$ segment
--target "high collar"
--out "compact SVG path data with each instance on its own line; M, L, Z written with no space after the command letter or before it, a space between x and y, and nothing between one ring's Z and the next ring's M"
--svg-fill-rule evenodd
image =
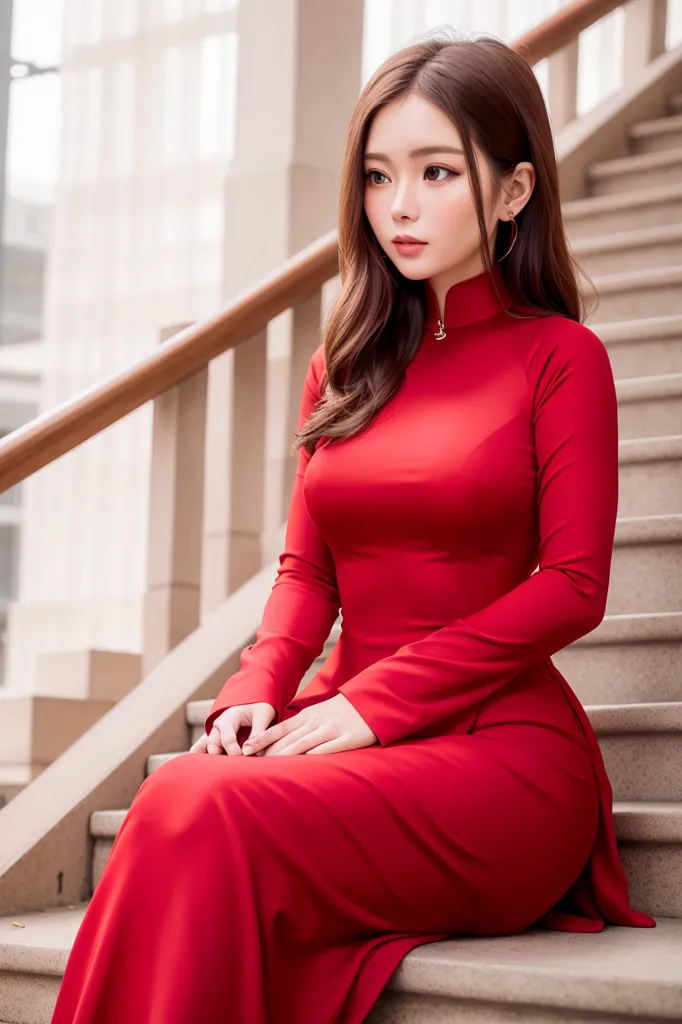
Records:
M485 269L476 275L456 283L449 288L446 294L443 320L445 332L489 317L512 305L512 298L505 284L501 266L496 262L493 267L493 276L500 294L502 302L498 298L488 273ZM440 312L436 295L430 283L426 280L425 287L426 307L424 325L427 330L435 334L439 331Z

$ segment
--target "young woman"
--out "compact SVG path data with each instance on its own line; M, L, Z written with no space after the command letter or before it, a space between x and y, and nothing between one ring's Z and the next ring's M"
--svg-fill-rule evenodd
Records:
M299 413L298 466L280 567L254 643L243 650L240 670L226 682L191 753L171 760L145 780L126 816L71 953L53 1021L57 1024L361 1024L407 951L423 943L459 936L503 936L532 927L599 932L607 924L652 927L655 919L631 908L612 826L612 792L594 732L576 695L550 656L598 626L605 612L618 501L618 422L614 381L605 347L587 326L562 223L553 141L541 90L525 61L499 40L471 41L426 40L390 56L363 89L351 122L342 181L339 230L342 289L308 369ZM342 636L316 677L297 694L301 678L321 651L342 606Z

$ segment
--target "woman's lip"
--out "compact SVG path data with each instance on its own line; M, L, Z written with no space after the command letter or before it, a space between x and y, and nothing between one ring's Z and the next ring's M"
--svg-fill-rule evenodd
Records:
M424 249L427 243L407 242L394 242L395 247L401 255L406 256L417 255Z
M421 240L410 238L402 238L398 237L393 239L394 244L428 244Z

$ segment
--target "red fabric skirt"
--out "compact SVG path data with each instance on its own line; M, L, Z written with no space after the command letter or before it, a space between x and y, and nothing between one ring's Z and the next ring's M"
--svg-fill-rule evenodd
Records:
M525 672L480 705L462 731L330 754L246 757L186 753L166 763L143 782L126 816L71 951L52 1022L65 1024L361 1024L402 958L417 945L449 938L514 934L531 926L557 903L582 872L595 843L601 812L590 746L559 681L545 663Z

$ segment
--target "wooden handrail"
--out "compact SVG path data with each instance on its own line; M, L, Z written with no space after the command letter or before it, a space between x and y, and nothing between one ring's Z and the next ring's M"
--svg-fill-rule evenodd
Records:
M84 391L12 432L0 444L0 492L16 484L204 367L214 358L241 343L279 314L307 298L338 272L338 253L337 234L334 230L299 252L273 273L235 298L214 318L190 326L133 366Z
M552 55L571 43L579 34L623 4L625 0L580 0L566 6L511 44L513 49L522 55L531 66Z
M338 273L337 232L333 230L298 253L270 275L235 298L214 318L191 326L132 367L86 390L14 431L0 442L0 492L5 491L113 424L203 367L210 361L264 328L271 319L312 295L326 281ZM578 34L622 4L623 0L577 0L510 44L532 65L568 45Z

